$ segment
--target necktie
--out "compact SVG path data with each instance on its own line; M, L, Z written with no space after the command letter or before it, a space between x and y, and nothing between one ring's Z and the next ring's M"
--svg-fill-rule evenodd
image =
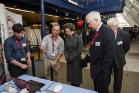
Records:
M96 39L98 36L99 31L95 31L93 36L92 43L91 41L90 47L93 46L94 42L95 44Z

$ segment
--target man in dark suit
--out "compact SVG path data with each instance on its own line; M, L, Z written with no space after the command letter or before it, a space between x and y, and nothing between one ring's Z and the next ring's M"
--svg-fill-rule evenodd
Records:
M115 35L116 46L115 47L115 60L113 62L113 66L112 64L111 70L113 70L114 74L114 83L113 90L114 92L112 93L121 93L122 83L123 72L123 68L126 62L125 59L125 54L129 51L130 47L130 37L128 33L124 31L122 31L119 29L118 28L119 23L117 19L116 18L112 18L108 20L107 23L110 28L111 28Z
M110 68L114 59L114 53L115 41L114 34L111 29L102 23L100 13L95 11L91 11L93 12L88 13L86 17L86 19L88 26L94 30L95 30L94 35L92 39L92 41L90 45L90 61L91 77L93 78L94 82L94 86L96 91L98 91L98 93L109 93L108 89L109 85L109 81L111 74L111 70Z

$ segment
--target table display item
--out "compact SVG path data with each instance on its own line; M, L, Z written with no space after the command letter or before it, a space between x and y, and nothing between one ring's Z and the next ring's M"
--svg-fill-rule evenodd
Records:
M4 92L2 93L16 93L19 92L15 89L17 88L12 87L9 83L4 83Z
M55 93L60 93L61 92L63 87L62 86L61 84L58 84L54 86L53 91Z
M23 89L19 92L22 93L29 93L29 91L25 88L26 89Z
M39 90L39 89L45 85L45 84L31 80L27 81L20 79L18 79L18 78L14 80L15 84L19 89L23 89L26 88L29 92L30 93L34 93Z

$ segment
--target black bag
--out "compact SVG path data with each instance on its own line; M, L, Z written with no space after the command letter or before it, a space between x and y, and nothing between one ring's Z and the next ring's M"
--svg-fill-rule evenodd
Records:
M81 57L81 61L80 65L81 63L81 68L87 67L87 62L88 64L90 60L90 56L89 58L88 54L82 59Z
M81 54L79 54L80 56L81 61L80 62L80 67L82 68L87 67L87 64L89 60L89 58L88 53L85 57L85 58L82 59ZM79 35L77 38L77 49L78 47L78 41Z

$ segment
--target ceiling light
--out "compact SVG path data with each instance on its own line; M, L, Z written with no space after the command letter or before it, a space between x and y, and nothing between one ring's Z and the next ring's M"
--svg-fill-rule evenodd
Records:
M8 9L19 11L32 13L36 13L35 12L22 9L15 8L9 7L5 7Z
M67 17L64 17L64 19L66 19L75 20L75 19Z
M44 14L48 16L52 16L54 15L48 14Z
M72 0L69 0L67 1L75 5L80 5L78 3Z
M58 16L54 15L56 16L53 17L60 17Z
M60 16L48 14L44 14L46 15L52 17L50 16L55 17L60 17Z

